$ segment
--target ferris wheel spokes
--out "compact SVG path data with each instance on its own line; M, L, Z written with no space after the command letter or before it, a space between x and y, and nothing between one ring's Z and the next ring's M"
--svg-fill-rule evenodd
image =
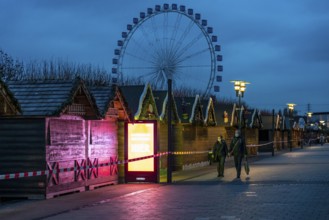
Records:
M195 53L188 55L184 57L179 58L177 64L178 62L178 64L183 62L187 60L188 59L192 58L203 53L207 52L207 51L210 49L206 48L201 50L195 52ZM209 65L207 66L210 66L210 62Z
M195 44L203 37L203 34L201 33L193 39L182 48L176 53L178 53L177 56L178 59L187 51Z
M177 40L175 47L175 49L176 47L178 51L179 49L183 44L184 40L185 42L186 37L190 36L188 35L189 33L192 29L192 28L195 24L193 20L191 20L188 25L184 30L184 31L181 35L179 39L180 40Z

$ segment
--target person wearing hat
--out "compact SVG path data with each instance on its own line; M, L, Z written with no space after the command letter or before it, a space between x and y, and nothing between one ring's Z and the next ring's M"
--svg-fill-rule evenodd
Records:
M218 161L217 171L218 173L218 177L223 177L224 175L224 169L225 161L228 151L227 145L225 141L221 135L220 135L214 145L213 148L214 161Z

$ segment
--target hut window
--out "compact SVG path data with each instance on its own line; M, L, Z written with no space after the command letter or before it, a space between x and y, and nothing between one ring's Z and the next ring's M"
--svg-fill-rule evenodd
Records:
M85 106L82 104L73 103L73 104L68 107L68 114L77 115L81 116L86 114Z
M108 113L107 111L107 116L110 117L118 118L119 114L119 113L118 109L114 108L109 108Z

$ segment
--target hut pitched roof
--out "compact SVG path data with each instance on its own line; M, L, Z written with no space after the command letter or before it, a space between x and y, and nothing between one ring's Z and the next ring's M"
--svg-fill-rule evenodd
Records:
M272 128L272 124L273 116L271 115L263 115L261 116L262 122L262 130L271 130ZM280 113L276 113L274 116L274 129L276 130L280 130L285 128L283 126L282 128L282 123L283 119L281 114Z
M199 95L194 96L196 97L175 97L175 101L177 106L178 115L180 116L182 124L183 123L192 123L197 122L203 123L204 118L203 115L200 100Z
M165 116L166 112L166 108L168 100L167 91L161 90L163 91L157 90L159 91L153 91L153 94L157 108L159 114L160 120L163 120Z
M115 94L114 88L111 86L90 86L89 89L95 100L98 110L103 117L104 117L107 112L110 105L111 100L114 98Z
M127 114L127 110L123 100L122 94L121 93L117 86L90 86L89 89L95 100L98 110L103 118L106 118L107 116L112 117L117 117L122 120L129 120L129 118Z
M81 107L80 112L81 116L92 117L98 117L99 114L95 105L94 100L80 78L72 81L54 80L26 81L9 81L8 86L21 105L22 115L27 116L58 116L66 111L70 111L69 107L74 104L78 105L77 108ZM71 109L72 113L75 109Z
M4 81L1 80L1 77L0 80L0 114L3 115L15 115L20 114L21 110L21 108L17 100Z
M154 90L156 91L152 91L155 101L159 115L160 120L163 121L167 116L167 110L168 98L168 94L166 90ZM173 95L171 96L172 100L172 106L173 120L177 121L175 122L180 122L180 119L177 111L177 107Z
M122 94L127 106L128 106L130 117L134 119L139 119L144 116L143 115L143 108L145 108L146 100L148 98L150 98L150 103L147 103L152 105L152 114L154 114L154 117L158 117L158 113L154 98L152 92L151 88L149 84L145 84L147 85L136 85L124 86L120 86L119 89Z
M233 123L235 115L235 104L227 103L216 102L214 105L215 112L217 125L222 126L231 126Z
M248 109L250 110L245 110L244 114L245 124L246 122L246 127L251 128L258 127L256 128L261 128L262 126L262 121L260 113L260 111L256 109Z
M215 112L213 100L211 97L209 99L205 99L201 100L201 105L203 110L204 120L204 124L207 125L217 125L216 117Z
M272 128L272 122L273 124L272 120L273 120L271 115L263 115L262 118L263 125L262 130L271 130Z

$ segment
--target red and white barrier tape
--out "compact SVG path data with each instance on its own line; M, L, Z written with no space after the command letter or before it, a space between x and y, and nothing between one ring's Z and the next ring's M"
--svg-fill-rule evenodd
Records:
M96 168L123 164L136 161L152 158L158 157L170 154L167 152L164 152L156 154L127 160L109 162L107 163L103 163L98 165L94 165L88 166L90 165L83 166L67 168L55 169L51 170L39 171L25 172L6 174L0 174L0 180L15 179L27 177L33 177L37 176L48 175L66 172L74 171L78 171L92 169Z
M55 174L59 173L84 170L92 169L100 167L104 167L109 166L124 164L131 162L133 162L146 159L159 157L170 154L170 153L171 152L162 152L157 154L126 160L118 161L114 161L97 165L85 166L77 166L69 168L53 169L54 170L37 171L25 172L6 174L0 174L0 180L15 179L27 177L33 177L38 176ZM181 151L179 152L172 152L171 154L176 155L183 155L198 154L202 154L210 152L208 151ZM268 142L268 143L256 145L247 145L247 147L265 146L274 143L279 143L277 142ZM280 141L283 142L288 142L286 141Z

